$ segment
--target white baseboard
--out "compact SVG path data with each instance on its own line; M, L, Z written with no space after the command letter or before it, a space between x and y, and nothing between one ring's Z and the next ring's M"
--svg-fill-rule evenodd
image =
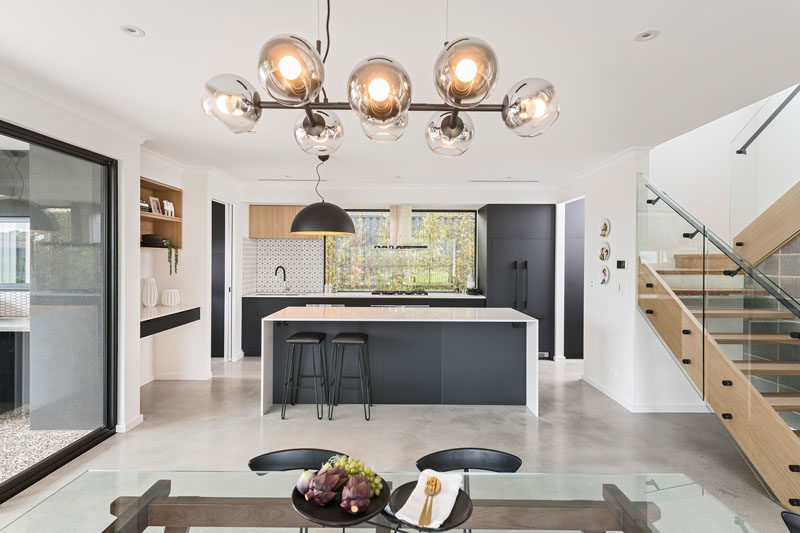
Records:
M143 378L142 379L140 383L140 387L146 385L155 379L153 375L150 375Z
M584 375L581 379L616 402L632 413L708 413L712 412L709 407L705 402L700 401L688 404L634 404L621 397L604 386L588 378Z
M233 357L231 362L234 362L240 360L244 358L244 352L241 350L237 351L234 351Z
M565 363L567 359L566 358L564 355L555 355L554 360L555 363Z
M212 372L197 374L175 373L165 373L163 374L159 373L154 376L154 380L208 380L212 378Z
M128 421L123 424L117 424L115 429L117 433L123 433L127 432L131 430L143 422L143 414L139 414L138 416Z

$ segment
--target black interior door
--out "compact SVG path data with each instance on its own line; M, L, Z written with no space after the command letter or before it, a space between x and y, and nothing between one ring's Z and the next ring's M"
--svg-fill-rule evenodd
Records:
M516 238L495 238L489 240L489 289L487 293L487 307L511 307L519 309L519 278L520 240Z
M226 271L225 253L226 247L226 209L224 204L212 201L212 226L211 230L212 274L211 290L212 294L211 309L211 357L223 357L225 352L225 325Z
M555 258L554 241L550 239L522 239L521 252L522 264L520 293L523 299L520 307L521 311L539 320L539 351L548 353L548 357L552 357L554 351L552 330L554 323L552 319L554 306L554 292Z
M584 280L584 237L585 201L582 199L566 204L565 209L565 249L564 272L564 355L568 358L583 358L583 344Z

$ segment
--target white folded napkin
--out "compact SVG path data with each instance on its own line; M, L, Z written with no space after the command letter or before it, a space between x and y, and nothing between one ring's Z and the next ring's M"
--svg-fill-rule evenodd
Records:
M439 528L451 513L459 491L463 485L463 478L461 473L440 473L426 468L420 475L417 484L404 505L395 515L399 519L410 524L416 525L418 521L427 497L425 493L425 486L429 477L434 476L441 482L441 490L432 500L431 522L424 527L432 529Z

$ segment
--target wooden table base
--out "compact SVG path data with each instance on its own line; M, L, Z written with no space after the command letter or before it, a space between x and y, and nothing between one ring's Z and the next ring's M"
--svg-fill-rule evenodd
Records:
M102 533L142 533L147 526L165 527L165 533L188 533L191 527L307 528L320 526L303 518L295 512L289 498L211 497L169 496L170 480L159 480L140 497L121 496L111 503L110 512L117 517ZM606 483L603 487L603 501L585 500L497 500L485 499L473 500L473 511L471 517L462 527L466 529L517 530L577 530L589 533L609 531L622 531L626 533L658 533L652 523L661 517L659 506L651 502L633 502L615 485Z

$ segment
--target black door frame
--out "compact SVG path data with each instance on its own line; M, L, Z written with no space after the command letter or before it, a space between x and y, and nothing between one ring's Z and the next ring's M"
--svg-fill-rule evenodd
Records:
M0 484L0 503L7 500L116 433L118 376L118 209L118 161L108 157L41 134L4 121L0 120L0 134L102 165L106 168L105 196L106 206L106 223L104 228L106 236L106 262L105 282L106 290L104 322L106 338L104 349L106 370L105 385L104 426L95 430L48 457Z

